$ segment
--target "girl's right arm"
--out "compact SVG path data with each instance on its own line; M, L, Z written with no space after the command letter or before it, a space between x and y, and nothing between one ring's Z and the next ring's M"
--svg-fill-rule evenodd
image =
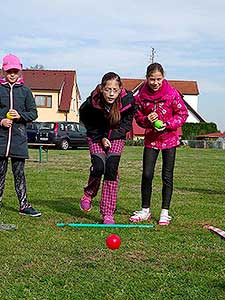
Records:
M152 124L149 118L148 119L148 115L146 115L143 113L143 109L140 98L139 99L139 95L137 95L136 94L135 99L137 106L137 110L134 117L135 117L136 122L140 127L144 128L148 128L152 127Z
M98 121L98 117L96 117L96 109L93 108L90 97L81 105L79 110L80 120L84 125L86 129L88 134L94 142L95 141L100 141L101 143L102 138L107 137L107 133L106 131L105 133L103 128L98 128L98 126L96 126L96 121Z
M25 111L20 112L20 119L17 120L17 122L26 122L24 123L30 122L34 120L38 117L36 105L33 95L30 89L26 87L25 109Z

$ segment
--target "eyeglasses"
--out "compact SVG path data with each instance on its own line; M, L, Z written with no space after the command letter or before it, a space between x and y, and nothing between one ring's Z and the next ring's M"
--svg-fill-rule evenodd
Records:
M103 88L103 90L105 93L109 93L109 94L113 92L113 93L118 94L116 93L120 93L121 90L119 89L107 88Z

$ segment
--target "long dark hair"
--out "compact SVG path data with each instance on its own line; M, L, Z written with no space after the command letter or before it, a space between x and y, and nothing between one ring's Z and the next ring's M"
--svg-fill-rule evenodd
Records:
M115 128L119 123L121 118L120 111L120 103L121 95L119 95L114 102L107 117L108 118L110 127ZM122 83L121 79L119 75L113 72L107 72L102 78L101 82L101 86L102 88L106 85L107 81L112 80L116 80L118 83L120 88L122 88Z
M157 71L161 73L164 78L164 74L165 76L164 72L165 74L164 70L161 64L157 63L154 63L150 64L147 68L146 73L146 77L149 77L152 73L157 72Z

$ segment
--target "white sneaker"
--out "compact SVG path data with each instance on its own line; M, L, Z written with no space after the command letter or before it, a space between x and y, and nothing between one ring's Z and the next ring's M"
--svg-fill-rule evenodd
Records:
M152 219L151 218L151 214L149 210L148 212L142 209L143 210L138 211L135 211L132 216L131 216L129 220L132 222L139 222L143 221Z
M160 225L169 225L172 218L171 216L167 215L165 215L161 214L160 217L160 219L158 223Z

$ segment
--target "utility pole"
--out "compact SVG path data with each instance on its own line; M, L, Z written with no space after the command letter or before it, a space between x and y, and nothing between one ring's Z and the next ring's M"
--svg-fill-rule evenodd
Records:
M156 51L155 48L152 47L151 49L150 58L150 62L153 63L154 63Z

